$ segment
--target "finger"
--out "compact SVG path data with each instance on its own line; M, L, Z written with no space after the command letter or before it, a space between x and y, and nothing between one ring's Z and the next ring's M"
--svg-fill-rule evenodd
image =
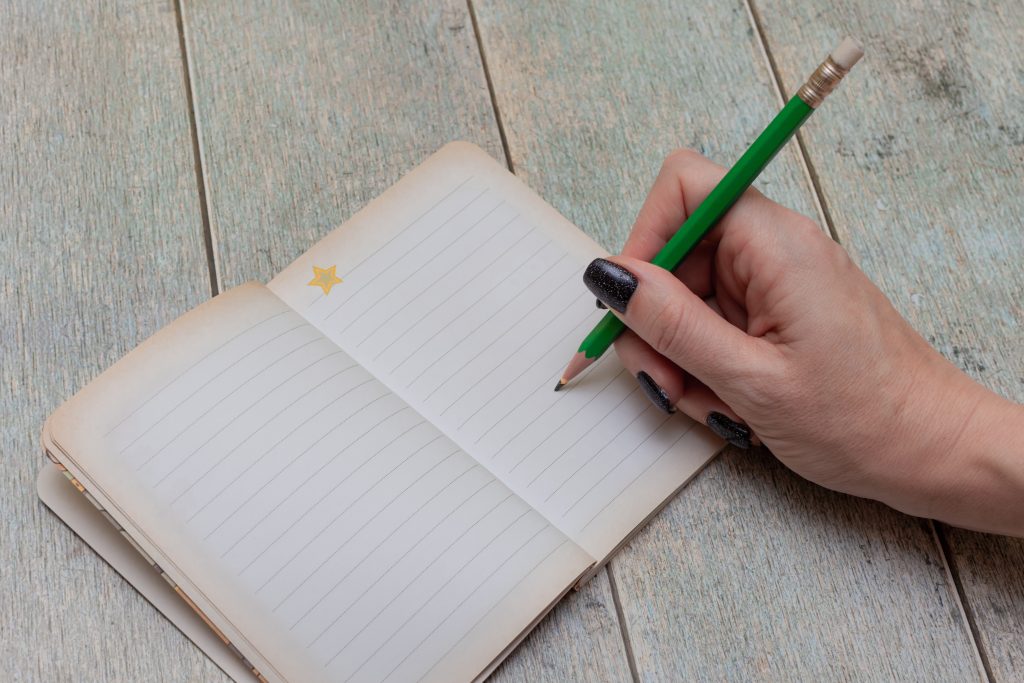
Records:
M677 277L700 298L705 299L716 294L713 280L714 272L715 245L702 241L675 272ZM596 304L600 308L605 308L599 299Z
M636 377L641 389L654 406L669 415L678 409L692 419L713 427L730 426L728 439L721 432L715 432L738 447L747 448L756 441L749 428L732 409L705 385L695 378L685 374L683 370L658 353L633 332L627 331L615 341L615 350L625 368Z
M648 399L663 412L670 413L675 412L675 406L684 393L685 386L684 373L680 368L658 353L632 331L626 331L615 341L615 350L625 368L638 380Z
M685 375L685 391L676 406L679 410L696 421L701 422L707 426L720 438L741 449L746 449L754 445L760 445L760 441L745 422L707 386L692 376Z
M584 282L595 296L612 308L625 324L659 353L695 376L720 394L724 383L734 383L738 377L750 376L758 363L765 362L770 351L763 340L751 337L721 317L670 273L661 268L639 260L625 257L614 257L610 259L597 259L589 265L584 275Z
M623 255L649 261L678 230L688 217L720 181L725 174L725 169L694 151L683 149L672 153L666 158L638 215L631 233L622 251ZM777 206L754 189L749 189L719 223L719 227L708 236L715 243L719 234L731 226L748 224L763 215L767 207Z

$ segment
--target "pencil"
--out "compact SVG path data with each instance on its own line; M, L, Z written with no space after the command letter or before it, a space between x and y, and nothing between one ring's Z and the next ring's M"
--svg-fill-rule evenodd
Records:
M671 271L678 267L687 256L749 187L772 159L863 55L863 50L859 43L851 38L845 38L799 89L704 200L685 221L676 233L650 262ZM597 360L626 328L619 318L609 311L586 337L566 367L555 389L557 391Z

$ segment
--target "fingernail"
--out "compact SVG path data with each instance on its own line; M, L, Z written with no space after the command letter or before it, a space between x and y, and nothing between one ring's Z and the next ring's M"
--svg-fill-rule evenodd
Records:
M672 404L668 395L662 387L656 383L650 375L644 371L640 371L636 376L641 388L653 404L667 414L672 414L677 411Z
M607 309L607 306L599 299L595 299L597 309Z
M743 449L749 449L751 446L751 431L747 426L731 419L725 415L719 412L711 411L706 418L706 424L716 435L725 440L734 446Z
M605 259L599 258L591 262L584 273L583 279L584 283L593 294L608 306L621 313L625 312L628 302L638 286L638 280L634 275L624 268Z

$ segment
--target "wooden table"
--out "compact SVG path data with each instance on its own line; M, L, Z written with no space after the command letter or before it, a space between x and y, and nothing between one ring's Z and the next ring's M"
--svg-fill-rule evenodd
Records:
M758 184L769 196L815 218L845 247L931 343L979 381L1020 402L1024 393L1024 2L765 0L635 3L493 0L400 2L241 2L185 0L65 3L15 0L1 9L0 247L3 421L0 546L0 668L19 681L218 681L224 675L37 501L32 484L41 460L38 429L54 407L149 334L213 294L250 279L265 280L446 141L465 138L484 147L583 229L614 250L620 246L661 160L673 147L693 147L724 164L733 161L801 80L847 31L863 40L869 55ZM790 473L766 454L726 451L583 591L568 597L496 673L496 680L1024 680L1024 541L961 531L818 488Z

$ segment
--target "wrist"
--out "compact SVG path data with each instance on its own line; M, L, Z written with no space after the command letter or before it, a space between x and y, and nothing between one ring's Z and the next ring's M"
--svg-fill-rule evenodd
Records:
M963 374L940 390L933 388L929 401L922 402L920 414L910 441L921 445L914 457L907 460L918 470L918 484L907 498L907 512L970 529L1024 537L1024 409L976 384Z

